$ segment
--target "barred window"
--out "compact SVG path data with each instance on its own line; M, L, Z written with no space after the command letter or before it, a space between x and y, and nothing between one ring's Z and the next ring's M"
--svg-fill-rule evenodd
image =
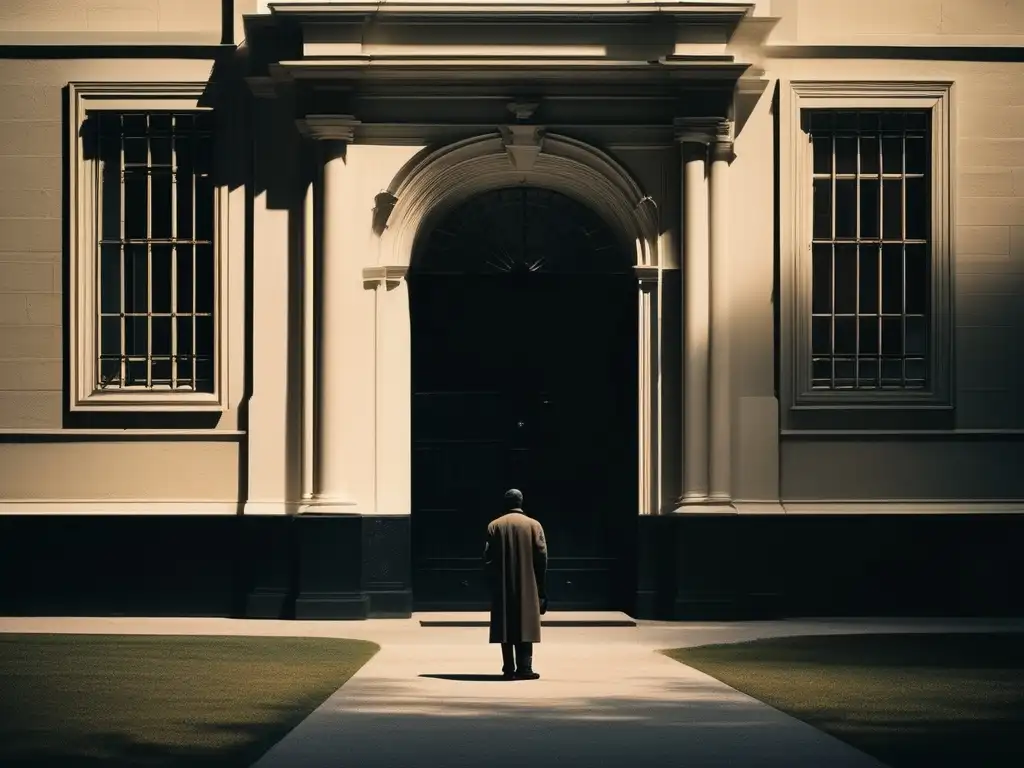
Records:
M136 111L95 113L99 163L96 231L98 235L96 374L97 390L156 390L209 393L214 391L215 231L215 195L212 175L213 155L213 122L211 112Z
M929 331L931 319L931 183L930 110L894 110L812 109L802 112L813 148L811 278L811 388L815 390L924 390L930 386Z

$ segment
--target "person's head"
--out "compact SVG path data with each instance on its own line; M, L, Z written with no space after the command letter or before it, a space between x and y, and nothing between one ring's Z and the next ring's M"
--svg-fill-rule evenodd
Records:
M512 488L505 492L504 497L505 508L508 510L515 509L521 509L523 502L523 494L517 489Z

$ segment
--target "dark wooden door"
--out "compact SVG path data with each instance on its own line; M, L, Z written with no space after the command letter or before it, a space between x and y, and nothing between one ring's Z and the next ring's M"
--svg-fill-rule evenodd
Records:
M636 511L636 287L630 274L523 273L410 275L413 359L412 464L413 587L417 610L483 609L487 599L481 569L485 525L501 511L502 493L511 486L524 491L526 511L544 524L550 548L549 593L553 609L628 609L633 592Z

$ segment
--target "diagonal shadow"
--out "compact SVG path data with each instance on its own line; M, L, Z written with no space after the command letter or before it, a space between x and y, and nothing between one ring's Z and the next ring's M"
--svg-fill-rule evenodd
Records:
M511 679L499 674L449 674L420 674L419 677L456 681L499 681L506 682Z

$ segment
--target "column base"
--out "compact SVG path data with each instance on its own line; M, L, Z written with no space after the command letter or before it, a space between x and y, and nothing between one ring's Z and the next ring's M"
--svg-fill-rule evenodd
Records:
M334 498L314 498L303 500L296 508L297 514L359 515L360 511L357 503L351 500Z
M668 514L737 514L737 509L729 499L717 499L705 497L697 499L682 499L678 501L676 507Z

